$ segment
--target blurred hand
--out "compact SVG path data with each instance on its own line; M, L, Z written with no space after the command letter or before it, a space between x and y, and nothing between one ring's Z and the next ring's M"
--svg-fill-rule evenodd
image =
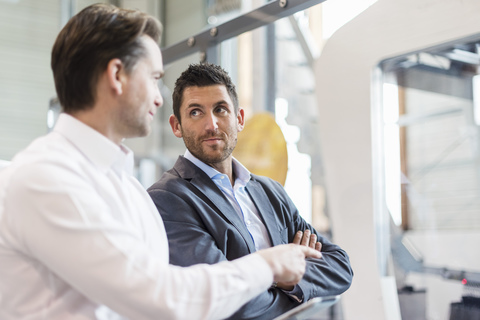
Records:
M280 245L256 252L262 256L272 269L274 276L274 281L289 287L292 287L301 280L305 272L306 263L304 259L308 257L317 258L321 258L321 253L318 251L310 247L293 244L288 244L284 245Z

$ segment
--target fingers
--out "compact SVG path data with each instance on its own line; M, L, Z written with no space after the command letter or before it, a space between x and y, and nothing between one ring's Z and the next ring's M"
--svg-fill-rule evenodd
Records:
M294 285L300 281L304 274L306 265L305 256L306 249L316 251L308 247L292 244L285 245L281 245L258 251L255 253L261 255L270 266L274 275L274 281L283 282L290 285Z
M321 251L321 243L317 242L317 237L308 230L306 230L303 234L300 230L294 237L294 243L290 244L280 245L270 248L257 251L255 254L259 254L269 265L273 273L274 281L280 282L282 287L289 288L299 282L302 278L305 272L306 262L305 258L316 258L318 259L322 257ZM305 245L298 245L303 243Z
M305 246L309 246L310 242L310 237L311 233L308 229L304 231L304 233L301 243L301 245Z
M315 235L314 233L310 235L310 237L309 246L314 249L315 249L317 242L317 238L316 233Z
M322 256L321 252L320 252L317 250L309 247L301 246L299 247L297 247L301 250L305 257L306 258L310 257L311 258L321 258Z
M305 246L293 244L287 244L285 245L280 245L267 249L260 250L255 253L261 255L270 266L274 275L274 281L283 282L287 285L294 285L301 280L305 271L306 263L305 258L309 257L314 258L320 258L322 257L321 253L317 250L308 246Z
M303 233L302 231L298 231L295 235L292 243L295 244L300 245L302 239Z
M321 251L322 244L319 242L317 242L317 236L315 233L311 233L311 231L307 229L305 232L299 231L296 233L292 242L294 244L305 246L307 246L318 251Z

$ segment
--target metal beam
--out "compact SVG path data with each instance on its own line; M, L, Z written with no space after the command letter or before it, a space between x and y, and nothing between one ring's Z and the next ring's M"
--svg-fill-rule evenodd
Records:
M276 0L270 2L263 6L226 22L217 26L201 32L189 38L168 47L162 49L163 60L165 65L192 54L199 51L206 53L209 47L215 46L221 42L257 28L273 22L281 18L289 16L297 12L326 1L327 0Z
M290 23L300 45L304 54L308 64L313 72L314 66L314 61L318 58L319 54L318 50L312 40L311 34L309 34L310 30L303 28L301 28L298 22L293 15L289 17Z

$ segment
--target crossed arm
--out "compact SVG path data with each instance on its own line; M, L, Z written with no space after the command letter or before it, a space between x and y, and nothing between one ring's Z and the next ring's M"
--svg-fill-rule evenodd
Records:
M321 242L317 241L317 234L313 233L308 229L303 232L301 230L297 231L292 242L293 244L305 246L309 247L318 251L321 252L322 245ZM294 289L294 285L283 282L277 282L277 287L286 291L290 291Z

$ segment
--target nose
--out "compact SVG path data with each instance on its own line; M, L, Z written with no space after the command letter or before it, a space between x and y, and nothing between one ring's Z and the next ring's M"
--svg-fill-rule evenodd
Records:
M205 127L206 131L212 132L216 132L218 129L218 119L213 113L209 113L205 118Z
M155 99L155 104L157 108L158 108L162 107L163 103L163 97L161 95L157 95L159 96Z
M156 91L154 103L157 108L163 107L162 106L164 101L162 96L160 90L159 86L157 86L157 90Z

